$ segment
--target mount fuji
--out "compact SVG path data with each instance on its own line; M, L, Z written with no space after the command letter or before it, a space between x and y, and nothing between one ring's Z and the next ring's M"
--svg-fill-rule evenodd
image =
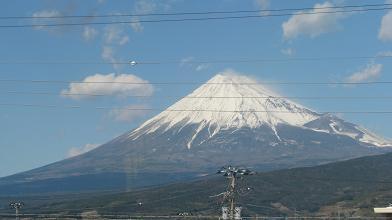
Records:
M249 77L231 73L223 73L215 76L188 95L137 128L114 139L89 152L39 168L0 179L0 194L7 193L87 190L100 189L113 189L135 187L159 184L202 176L215 170L223 165L232 164L252 167L256 170L267 170L316 165L364 156L384 153L392 150L392 142L380 137L361 127L330 114L320 114L299 104L279 96Z

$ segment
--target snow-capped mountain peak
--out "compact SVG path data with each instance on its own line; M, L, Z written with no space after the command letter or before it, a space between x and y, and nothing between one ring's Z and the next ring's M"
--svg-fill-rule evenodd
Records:
M203 139L209 139L213 137L221 131L230 130L237 130L245 127L252 129L263 127L270 128L277 140L282 141L279 134L278 125L287 125L319 132L347 136L357 141L379 147L392 146L391 142L376 135L359 126L345 121L335 116L328 114L319 114L301 105L280 96L268 89L263 84L249 77L237 74L232 71L228 71L218 74L202 85L187 96L181 99L164 111L149 120L133 131L122 137L126 139L135 140L144 135L153 133L157 131L165 132L169 130L174 134L178 134L182 130L187 127L191 127L186 146L190 149L193 143L204 130L208 132L207 138L204 133Z
M262 84L248 77L235 74L229 71L215 76L188 95L171 106L161 113L146 122L133 132L130 137L136 138L141 135L140 131L151 133L163 127L167 130L175 126L180 128L190 124L198 124L199 126L195 132L194 139L200 130L206 127L213 128L211 132L211 137L221 129L248 127L255 128L262 125L266 125L274 129L277 124L282 123L298 126L302 125L317 118L318 114L298 104L283 98L279 98L278 95L262 86ZM188 145L190 148L191 140Z

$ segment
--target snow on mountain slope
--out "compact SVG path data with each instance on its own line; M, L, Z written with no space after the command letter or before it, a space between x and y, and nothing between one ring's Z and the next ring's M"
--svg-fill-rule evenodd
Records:
M136 130L130 134L129 138L135 139L144 133L151 133L163 127L167 130L175 126L183 127L190 124L200 124L188 144L188 148L190 148L192 141L202 129L207 127L211 129L210 138L222 129L247 127L254 128L262 125L266 125L270 127L275 131L275 126L280 123L299 126L318 118L318 114L294 102L281 98L276 98L278 95L267 89L251 78L235 74L229 71L229 72L218 74L193 92L176 103L155 117L147 121Z
M316 131L329 133L343 135L348 136L361 142L368 143L379 147L392 146L392 142L381 137L371 132L364 128L349 122L347 122L333 115L329 114L326 114L321 116L317 119L306 124L304 126L312 129Z
M191 148L192 143L203 129L207 128L209 133L209 139L222 130L233 129L239 129L243 127L256 128L262 126L270 127L274 132L276 137L280 140L278 132L276 128L277 124L283 124L311 129L320 132L324 132L348 136L359 141L377 146L392 146L391 142L381 138L365 129L353 124L344 121L336 117L332 117L319 114L313 111L287 99L281 98L275 93L267 89L260 83L246 76L239 75L232 71L226 71L215 76L188 95L169 107L164 111L146 122L125 137L128 139L134 140L143 135L155 132L159 129L165 131L175 127L178 129L177 133L183 128L189 125L198 125L187 144L187 148Z

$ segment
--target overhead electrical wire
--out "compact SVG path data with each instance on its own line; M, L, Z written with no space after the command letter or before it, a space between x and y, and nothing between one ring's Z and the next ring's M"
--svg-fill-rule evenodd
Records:
M361 99L392 99L392 96L178 96L162 95L158 96L146 95L138 95L122 94L121 97L140 98L168 98L191 99L271 99L275 99L273 98L280 99L311 99L334 100L345 100L352 99L356 100ZM5 92L0 91L0 96L9 94L14 95L51 95L58 96L60 95L65 97L78 96L97 97L114 96L110 94L104 94L82 93L61 93L41 91L37 92L33 91L34 92L16 91L3 91Z
M367 85L388 84L392 84L392 81L379 81L357 82L304 82L296 81L290 82L278 81L256 82L247 83L245 82L216 82L218 83L210 82L150 82L128 82L120 81L122 82L116 81L81 81L59 80L39 80L17 79L0 79L0 83L32 83L55 84L112 84L135 85Z
M200 112L223 113L285 113L289 114L298 113L302 113L297 111L286 111L252 110L224 110L202 109L174 109L166 108L168 109L152 108L139 108L117 107L95 107L72 105L52 105L36 104L14 103L0 103L0 106L17 107L26 107L49 108L73 109L85 109L108 110L115 110L138 111L148 111L171 112ZM334 114L392 114L392 111L325 111L316 113L323 114L329 114L327 113Z
M392 55L386 54L382 54L374 56L340 56L318 57L306 57L275 59L249 58L226 59L206 60L180 61L182 60L163 60L139 61L135 60L124 62L105 62L83 61L49 61L19 60L15 61L9 60L0 60L0 64L30 64L57 65L61 64L92 65L128 65L132 66L139 65L149 65L172 64L213 64L236 63L262 63L285 62L303 62L326 61L340 61L345 60L368 59L375 59L392 58Z
M92 15L68 15L46 16L0 16L0 20L21 19L51 19L84 18L102 18L125 17L133 17L156 16L170 16L193 15L199 15L222 14L227 14L250 13L262 13L271 12L294 11L312 10L335 9L355 8L374 7L381 7L392 6L392 4L386 3L382 3L380 4L374 4L352 5L333 6L319 7L312 7L292 8L274 9L252 10L242 10L220 11L212 11L190 12L184 12L162 13L150 13L128 14L114 14Z
M90 214L86 215L80 214L67 214L59 213L61 214L47 213L22 213L18 214L18 218L39 219L51 219L49 220L58 219L114 219L180 219L177 217L182 217L182 219L219 219L220 216L216 215L205 215L189 216L167 215L141 215L119 214ZM8 219L15 218L15 213L0 213L0 217L4 217ZM74 209L80 211L86 211L83 209ZM89 210L91 209L86 209Z
M384 7L380 8L372 8L358 9L342 10L328 11L304 12L304 11L292 13L273 14L251 15L226 16L216 17L204 17L180 18L166 19L144 20L137 20L115 21L91 22L85 22L63 23L53 23L47 24L49 23L35 24L20 24L4 25L0 25L0 28L14 28L37 27L43 28L46 27L75 26L96 25L124 24L147 23L177 22L195 21L218 20L248 19L253 18L276 17L299 15L329 14L344 13L363 12L378 11L391 10L392 7Z
M186 21L212 20L250 18L279 16L300 15L343 13L365 11L375 11L392 9L392 4L369 4L367 5L357 5L337 6L314 8L277 9L265 10L220 11L200 12L168 13L162 13L131 15L132 14L122 15L79 15L71 16L37 17L40 18L63 18L102 17L149 16L194 15L244 13L265 12L293 11L304 10L340 9L349 8L356 8L358 9L327 11L300 11L295 13L273 14L237 16L213 17L186 18L174 19L144 20L136 21L120 21L98 22L65 23L45 24L0 25L0 27L45 27L64 26L87 25L110 24L133 23L148 23L163 22ZM246 84L283 84L288 85L292 84L297 85L360 85L383 84L392 84L390 81L362 82L275 82L253 83L205 83L183 82L164 82L152 83L148 82L144 83L124 82L96 82L74 81L29 80L14 80L2 79L0 82L20 82L43 83L94 83L139 84L171 85L210 84L233 84L237 85ZM270 62L293 61L310 61L332 59L365 59L391 57L390 55L382 55L378 56L339 57L309 58L275 59L253 59L231 60L199 61L191 61L186 63L198 63L253 62ZM36 17L20 17L22 16L6 17L2 16L0 19L17 19L38 18ZM135 62L135 64L161 64L165 62ZM105 64L130 64L130 62L106 62ZM101 94L68 94L72 95L104 96ZM74 62L77 64L102 64L95 62ZM319 99L324 98L340 98L338 97L301 97L304 98L315 98ZM180 61L169 61L165 63L184 63ZM24 104L21 106L40 106L42 105ZM53 64L62 63L72 63L70 62L49 62ZM0 61L0 64L13 63L6 61ZM48 62L32 62L30 63L47 64ZM69 106L66 108L80 108L80 106ZM132 109L135 110L155 110L153 109ZM339 97L346 99L359 97ZM192 110L174 110L177 111L194 111ZM363 8L366 7L381 7L382 8ZM377 98L375 97L361 97L364 98ZM199 111L212 111L210 110L196 110ZM391 98L389 97L377 97L380 98ZM379 113L390 113L388 112L376 112ZM1 103L3 106L8 104ZM23 63L19 61L14 63ZM105 107L96 107L100 109ZM363 112L354 112L358 114ZM257 97L260 98L267 98L265 97ZM49 107L54 107L50 105Z

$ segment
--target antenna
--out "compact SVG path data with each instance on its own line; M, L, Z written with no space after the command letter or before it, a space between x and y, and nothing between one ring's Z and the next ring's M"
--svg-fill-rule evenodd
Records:
M226 220L229 219L241 219L241 207L236 207L235 205L236 183L236 179L241 178L246 175L252 175L256 173L248 169L244 168L237 168L230 165L229 165L218 170L217 174L221 174L227 178L228 180L229 178L229 183L227 192L223 193L223 194L228 201L228 207L222 207L222 219Z

